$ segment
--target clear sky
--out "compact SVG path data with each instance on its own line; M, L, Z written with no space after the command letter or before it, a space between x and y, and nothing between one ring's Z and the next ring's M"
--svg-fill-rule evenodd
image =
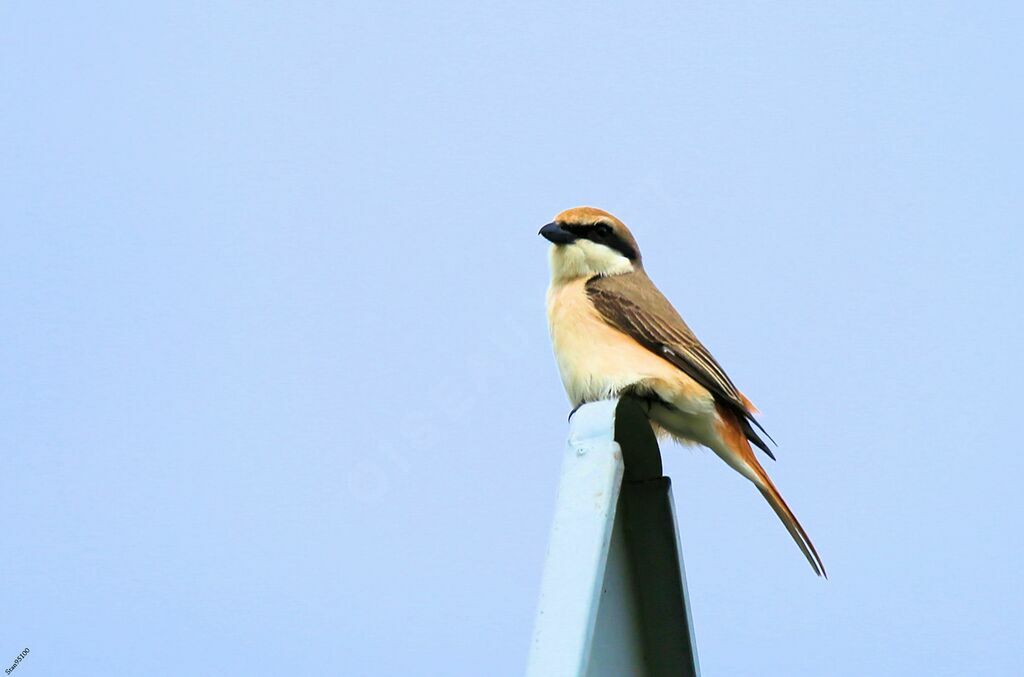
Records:
M609 209L634 229L650 274L755 403L780 448L768 468L821 551L832 579L817 580L758 492L707 451L668 447L704 676L1024 675L1022 361L1024 233L1024 10L1020 3L415 3L3 3L0 7L0 417L0 667L30 647L15 675L520 675L525 664L569 408L556 373L545 327L546 243L535 234L558 210L584 203Z

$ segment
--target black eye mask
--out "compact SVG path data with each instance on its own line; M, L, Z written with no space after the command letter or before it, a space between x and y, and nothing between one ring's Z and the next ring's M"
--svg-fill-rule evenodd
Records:
M561 228L581 239L586 239L596 243L604 245L614 250L631 261L636 260L637 253L630 243L619 235L609 226L602 223L592 225L575 225L559 224Z

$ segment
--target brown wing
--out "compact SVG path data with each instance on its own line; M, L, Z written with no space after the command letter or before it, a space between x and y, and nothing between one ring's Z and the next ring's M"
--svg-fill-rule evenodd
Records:
M685 373L710 392L716 401L737 413L743 430L749 440L761 449L771 458L775 458L767 445L753 429L751 423L771 439L754 417L745 399L722 368L692 332L675 309L641 270L629 274L591 278L586 285L586 291L594 306L608 323L632 337L648 349L662 357Z

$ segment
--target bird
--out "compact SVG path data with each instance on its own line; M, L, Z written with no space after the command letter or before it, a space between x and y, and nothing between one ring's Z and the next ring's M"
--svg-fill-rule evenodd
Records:
M625 224L606 210L585 206L564 210L538 232L551 243L549 259L551 277L547 293L547 317L554 355L564 387L575 412L584 403L620 396L634 396L644 403L654 431L661 437L668 436L681 443L704 445L754 485L769 503L818 576L827 576L824 565L810 538L755 455L753 445L775 459L762 435L772 440L754 416L758 412L647 275L636 240Z

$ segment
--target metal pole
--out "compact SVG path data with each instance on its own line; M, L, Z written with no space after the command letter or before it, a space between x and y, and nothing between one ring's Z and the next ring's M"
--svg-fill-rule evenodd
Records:
M669 479L662 475L660 452L641 405L630 399L586 403L573 415L565 451L527 671L528 677L655 675L700 677Z

